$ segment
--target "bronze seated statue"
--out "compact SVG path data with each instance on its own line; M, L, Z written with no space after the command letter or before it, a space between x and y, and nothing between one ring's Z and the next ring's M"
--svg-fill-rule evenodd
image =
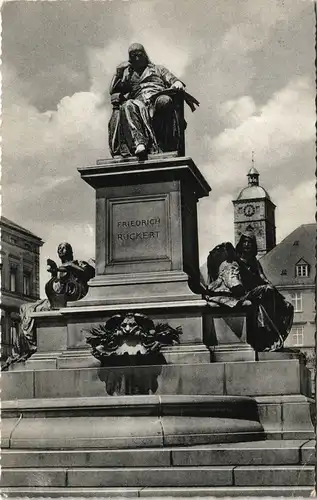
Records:
M177 151L179 155L185 155L184 133L186 126L184 115L184 101L189 105L192 111L199 105L198 101L185 91L185 85L165 67L151 63L143 46L139 44L132 44L129 49L129 60L119 65L113 78L110 87L111 102L113 109L108 128L109 136L109 147L112 156L129 157L136 155L142 159L150 153L155 153Z
M249 307L247 334L248 343L257 351L281 350L292 326L294 312L293 307L278 291L269 281L264 274L261 264L256 257L257 253L257 247L255 235L250 232L243 233L235 249L230 242L222 243L214 248L210 253L207 260L209 283L204 295L210 306L240 309L247 306Z

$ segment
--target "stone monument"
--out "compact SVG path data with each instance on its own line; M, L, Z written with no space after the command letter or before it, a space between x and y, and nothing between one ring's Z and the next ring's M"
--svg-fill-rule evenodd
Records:
M129 61L119 65L111 84L112 114L109 125L109 142L112 158L99 160L95 165L78 169L83 181L93 188L96 202L96 239L95 276L89 280L87 294L51 310L31 313L36 327L37 351L23 365L2 374L2 490L7 495L70 496L174 496L254 495L259 487L267 493L305 494L313 483L312 450L313 427L310 412L313 406L305 364L296 356L257 361L245 335L242 342L248 350L248 358L239 352L239 363L231 356L242 337L247 312L244 304L233 312L224 304L212 306L200 281L197 221L198 200L209 195L210 187L192 159L185 155L184 101L193 109L199 102L186 92L184 84L164 67L154 65L140 44L133 44L129 51ZM242 336L221 330L214 320L231 319L241 319ZM213 359L210 351L226 337L230 348L228 357Z

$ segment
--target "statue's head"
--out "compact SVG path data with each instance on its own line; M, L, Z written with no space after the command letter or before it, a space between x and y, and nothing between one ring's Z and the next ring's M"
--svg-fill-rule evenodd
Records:
M144 48L144 46L138 43L134 43L129 47L128 51L129 55L129 61L134 69L139 70L143 70L148 64L150 62L147 54Z
M67 242L61 242L58 246L57 251L58 255L62 262L66 262L74 260L73 259L73 253L72 246Z
M257 254L257 244L256 237L253 231L249 231L247 230L241 234L239 241L236 247L236 252L237 250L238 255L242 256L243 255L249 257L255 257Z
M235 261L237 257L235 250L231 242L223 242L215 247L210 252L207 259L207 267L209 280L210 282L216 280L219 274L219 268L222 262L226 261L231 262Z

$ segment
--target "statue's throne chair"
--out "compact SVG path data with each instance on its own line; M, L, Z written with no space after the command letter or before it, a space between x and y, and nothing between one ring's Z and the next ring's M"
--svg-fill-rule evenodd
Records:
M187 124L184 115L184 103L186 102L193 112L199 105L199 102L192 96L185 91L181 91L174 89L167 89L154 96L156 98L162 95L167 95L172 99L174 111L176 118L178 133L177 145L175 149L178 156L185 156L185 132ZM131 156L129 151L121 137L121 141L117 139L119 138L118 130L120 122L120 106L126 101L126 97L122 94L116 93L111 95L112 113L109 123L108 129L109 145L110 152L113 157L127 157Z

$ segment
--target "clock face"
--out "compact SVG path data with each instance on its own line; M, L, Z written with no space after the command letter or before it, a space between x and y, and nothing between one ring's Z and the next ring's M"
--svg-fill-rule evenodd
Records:
M249 204L245 206L244 210L244 214L249 217L250 216L254 215L255 211L255 209L253 205L251 205Z

